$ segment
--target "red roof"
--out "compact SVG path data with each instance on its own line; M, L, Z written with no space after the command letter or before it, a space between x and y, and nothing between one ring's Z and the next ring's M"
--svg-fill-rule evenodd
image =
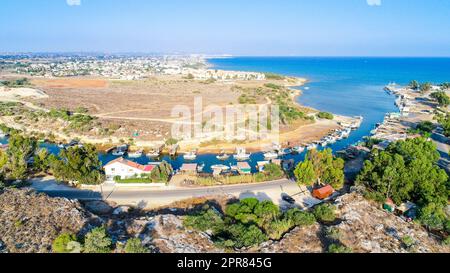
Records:
M151 172L155 167L155 165L143 165L123 158L119 158L117 159L112 161L105 165L105 167L112 164L116 163L120 163L136 169L140 170L144 172Z
M326 186L318 189L315 189L313 192L313 197L317 198L318 199L325 199L332 195L335 191L333 187L329 185Z

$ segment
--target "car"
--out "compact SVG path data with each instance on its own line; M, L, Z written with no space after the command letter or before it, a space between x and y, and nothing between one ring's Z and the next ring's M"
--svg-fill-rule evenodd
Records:
M286 194L285 193L282 197L282 200L290 204L295 204L296 202L296 200L290 196Z

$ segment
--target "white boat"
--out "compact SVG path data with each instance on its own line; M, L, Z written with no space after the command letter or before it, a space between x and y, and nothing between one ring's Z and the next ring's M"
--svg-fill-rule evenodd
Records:
M146 156L150 158L156 158L160 156L160 152L158 151L152 151L146 154Z
M234 156L235 159L239 161L249 160L248 159L250 158L251 154L247 154L245 148L238 148L235 155Z
M121 156L125 155L126 152L124 151L118 150L114 150L112 153L113 156Z
M216 165L212 165L211 168L213 170L223 171L227 171L231 169L230 167L222 164L218 164Z
M223 161L228 160L230 156L223 151L217 156L216 157L217 159Z
M128 154L128 157L133 158L139 158L143 156L143 151L142 149L135 152L131 153Z
M293 150L292 148L293 152L298 153L302 153L305 149L305 148L301 146L296 146L298 147L294 147Z
M264 158L267 159L274 159L278 158L278 154L274 152L266 152L268 153L264 153Z
M0 133L0 138L5 138L7 135L4 133Z
M128 145L122 145L117 147L112 151L112 155L117 156L122 156L126 154L128 150ZM71 147L75 145L78 145L78 142L74 141L73 141L67 146Z
M183 157L186 161L187 160L191 161L196 159L197 157L196 151L191 151L191 152L184 154Z
M317 149L317 144L312 143L314 144L310 144L307 146L307 150L309 151L312 150Z

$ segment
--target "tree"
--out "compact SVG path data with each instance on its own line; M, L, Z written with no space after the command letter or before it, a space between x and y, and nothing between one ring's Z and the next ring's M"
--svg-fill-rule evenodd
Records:
M104 176L101 170L102 166L95 147L91 145L86 145L82 147L72 147L66 150L62 150L59 155L59 158L53 157L50 158L50 163L54 176L61 181L72 182L77 182L83 184L89 184L93 185L102 183L104 180Z
M448 112L444 115L445 114L439 114L435 117L442 126L444 130L444 135L448 137L450 136L450 112Z
M331 244L328 249L328 253L338 254L345 253L351 253L354 251L350 248L346 247L341 244Z
M28 165L29 161L34 154L36 150L37 146L37 141L34 139L25 137L21 135L17 134L13 134L9 140L9 145L7 150L7 154L8 160L6 164L6 168L11 179L19 180L23 180L27 178L28 170Z
M271 163L270 164L266 164L264 167L264 172L267 176L267 180L273 180L282 178L284 175L284 173L282 169L279 165Z
M110 253L111 251L112 240L109 238L104 227L98 227L89 232L85 237L84 250L85 253Z
M421 93L423 94L429 92L431 90L432 86L432 84L428 82L424 83L423 82L420 86L420 88L419 88Z
M299 164L294 171L294 175L295 175L299 184L306 185L313 185L316 179L320 179L322 183L330 185L339 190L343 186L345 177L344 174L344 165L345 163L343 159L334 157L331 149L327 149L320 152L316 150L309 151L306 157L305 161Z
M376 151L372 153L370 160L366 161L362 171L357 178L356 183L367 187L372 190L377 194L385 198L390 198L398 205L404 202L409 201L416 203L419 207L418 215L421 222L426 226L432 229L442 228L445 218L444 209L447 204L448 196L448 176L444 170L440 169L437 165L440 155L434 143L422 138L393 142L385 151L381 152Z
M314 167L311 161L307 159L306 158L304 162L299 163L294 171L294 174L297 180L297 183L300 185L312 186L315 182L318 179L314 170Z
M332 222L336 219L335 208L333 205L327 204L323 204L316 206L313 211L313 213L316 218L317 219L323 222Z
M418 81L416 80L414 80L409 83L409 87L414 90L417 90L418 89L420 85Z
M49 152L46 150L48 149L41 149L35 154L34 159L33 166L36 171L41 172L46 172L49 170L50 166L49 157Z
M128 240L125 246L125 253L133 254L148 253L149 253L149 250L143 246L141 240L138 238L133 238Z
M53 252L56 253L73 253L73 248L68 245L72 242L76 242L77 240L76 236L74 234L68 233L63 233L57 237L53 242L52 247Z
M439 91L431 94L430 97L434 99L438 102L439 106L444 107L448 107L446 106L450 105L450 97L443 91Z
M162 162L162 163L152 170L152 171L150 175L151 180L157 182L168 182L173 173L173 169L171 165L165 161Z
M325 119L332 120L334 119L334 115L330 113L326 112L321 112L317 114L317 117L321 119Z

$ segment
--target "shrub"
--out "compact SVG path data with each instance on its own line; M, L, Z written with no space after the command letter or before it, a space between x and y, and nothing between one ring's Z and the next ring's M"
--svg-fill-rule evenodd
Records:
M317 219L323 222L333 222L336 218L335 212L335 208L333 205L327 204L323 204L316 206L313 213L316 218Z
M87 253L110 253L111 251L112 240L109 238L104 227L98 227L89 232L85 237L84 252Z
M53 252L56 253L70 253L74 250L73 249L68 247L69 243L78 241L77 240L76 237L74 234L67 233L63 233L57 237L53 242L52 247Z
M138 238L133 238L128 240L125 246L125 253L133 254L142 253L149 253L149 250L143 246L141 240Z
M250 247L258 245L267 240L267 236L255 225L248 226L241 224L235 224L227 227L227 232L230 236L233 243L233 247L238 248L246 247Z
M281 239L283 235L289 231L294 225L293 225L292 221L291 221L287 219L282 219L284 220L276 220L269 223L267 227L266 232L269 238L273 240L277 240Z
M291 220L294 225L299 226L308 226L313 225L316 221L315 217L312 213L300 211L300 210L296 208L288 210L285 214L285 218Z
M321 112L317 114L317 117L321 119L325 119L332 120L334 119L334 115L330 113L326 112Z
M405 247L409 249L410 248L415 244L415 242L413 238L409 236L403 236L401 240Z
M328 249L328 253L336 253L334 254L341 253L351 253L353 252L352 249L339 244L331 244Z
M184 220L184 224L186 227L201 231L206 231L211 230L216 231L220 230L223 226L223 220L219 214L215 211L212 209L208 209L208 210L198 215L194 216L187 216Z

